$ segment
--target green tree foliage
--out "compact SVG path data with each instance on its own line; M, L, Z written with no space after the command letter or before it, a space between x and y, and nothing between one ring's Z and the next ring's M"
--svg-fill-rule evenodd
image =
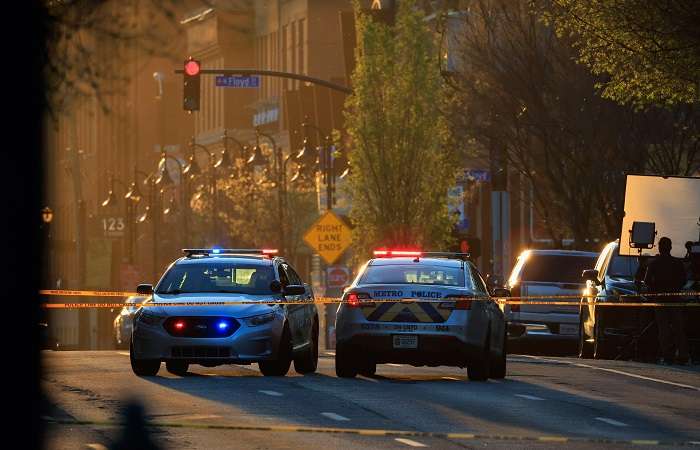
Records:
M609 78L599 84L604 96L621 103L631 103L637 105L663 105L698 102L700 98L700 6L696 0L671 0L667 1L643 0L537 0L543 17L554 24L558 33L571 38L579 54L579 60L587 65L596 75L605 75Z
M353 240L358 258L376 246L419 246L423 248L441 248L449 239L452 219L448 215L447 191L455 182L454 152L447 144L447 127L439 109L444 97L444 90L440 76L434 37L423 20L423 13L416 8L413 1L401 1L394 24L390 25L373 20L371 16L360 11L359 1L355 3L358 42L356 68L352 78L354 93L347 100L345 118L353 149L349 154L352 171L347 185L352 201L351 220L354 225Z

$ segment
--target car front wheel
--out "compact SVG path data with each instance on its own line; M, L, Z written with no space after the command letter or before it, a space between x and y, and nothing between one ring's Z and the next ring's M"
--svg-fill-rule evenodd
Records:
M318 346L319 330L318 321L314 320L311 336L311 341L309 347L302 352L298 357L294 358L294 367L296 372L300 374L306 374L315 372L318 364Z
M134 354L133 343L130 346L130 361L133 373L139 376L155 376L160 368L160 360L142 359L137 359Z
M592 345L588 342L587 335L585 334L583 322L583 317L581 314L579 322L579 331L578 354L579 358L584 358L589 359L593 357L593 350Z
M260 361L258 364L260 370L264 376L285 376L289 370L292 360L292 349L291 334L286 324L280 340L277 359L273 360Z

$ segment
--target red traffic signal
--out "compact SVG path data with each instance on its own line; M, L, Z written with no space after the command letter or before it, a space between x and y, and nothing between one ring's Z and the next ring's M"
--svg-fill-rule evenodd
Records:
M190 57L184 62L183 91L183 109L190 112L199 110L200 100L200 84L201 66L199 61Z
M200 62L192 59L190 59L185 62L184 69L185 73L190 76L194 76L199 74L200 70Z

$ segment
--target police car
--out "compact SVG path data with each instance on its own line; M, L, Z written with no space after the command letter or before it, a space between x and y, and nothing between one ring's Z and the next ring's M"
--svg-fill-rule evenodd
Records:
M186 374L191 363L210 367L225 364L246 364L257 363L261 372L267 376L285 376L293 360L296 372L309 373L316 371L318 358L318 316L312 291L284 259L276 256L276 250L239 249L184 249L185 256L172 263L154 289L151 285L138 285L138 294L153 295L135 315L130 348L131 367L137 376L155 376L164 360L168 372L180 375ZM267 304L272 301L296 301L292 304ZM247 302L240 305L218 304L238 301ZM182 304L158 306L159 303Z
M374 374L378 363L403 363L418 366L433 366L444 365L467 367L468 379L482 381L490 378L504 378L506 373L506 324L501 307L491 299L483 279L466 254L456 253L426 253L410 251L380 250L362 267L354 281L345 291L336 316L336 374L340 377L353 377L359 374L370 376Z

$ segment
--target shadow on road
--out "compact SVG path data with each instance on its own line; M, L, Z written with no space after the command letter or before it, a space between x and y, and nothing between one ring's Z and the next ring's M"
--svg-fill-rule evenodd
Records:
M607 400L600 390L593 392L577 391L566 383L556 383L552 386L543 386L541 377L532 382L513 378L482 383L466 381L466 372L457 376L448 376L409 366L370 378L342 379L319 373L305 376L265 377L255 370L236 370L235 375L197 373L204 369L196 366L186 377L145 377L147 381L188 395L234 407L238 411L235 416L259 425L265 424L385 429L409 429L433 432L468 432L489 434L485 430L504 430L502 434L527 436L556 435L603 439L629 439L631 432L634 439L661 439L677 441L698 439L697 433L690 435L689 430L644 414L639 408L634 409L619 405L613 400ZM599 416L614 417L631 425L626 428L607 427L593 419ZM347 417L349 421L335 422L320 415L324 412L332 412ZM517 397L523 394L537 397L545 401L530 401ZM277 392L279 396L269 396L270 391ZM551 373L546 378L557 377Z

